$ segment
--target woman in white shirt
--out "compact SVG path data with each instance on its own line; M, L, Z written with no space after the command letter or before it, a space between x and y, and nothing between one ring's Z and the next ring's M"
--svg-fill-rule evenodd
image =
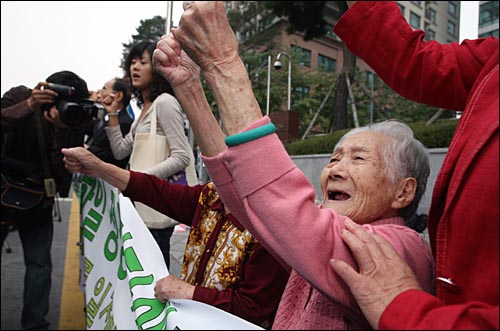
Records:
M194 156L186 136L181 106L175 97L170 84L154 70L152 62L152 55L157 42L147 41L142 41L133 46L129 53L125 62L126 77L128 77L141 112L132 125L130 132L123 138L116 114L117 110L113 106L113 93L110 93L111 99L103 100L110 119L106 131L115 159L122 159L131 154L130 170L141 171L177 183L194 185L196 178L194 167ZM135 203L137 210L158 244L163 254L168 269L169 266L170 238L177 222L162 214L158 213L139 203ZM156 130L151 126L156 122ZM154 194L154 192L145 192L145 194Z

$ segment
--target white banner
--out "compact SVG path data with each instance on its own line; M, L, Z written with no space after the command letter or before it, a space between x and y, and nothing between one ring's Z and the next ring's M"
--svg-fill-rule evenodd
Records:
M212 306L192 300L174 300L163 303L157 300L154 295L154 286L158 280L168 275L168 271L159 248L156 242L136 211L130 199L126 198L115 188L97 178L86 176L79 176L75 182L74 189L80 201L81 221L80 233L83 250L81 281L85 292L86 324L88 330L142 330L146 329L157 330L207 329L220 330L252 329L258 330L263 328Z

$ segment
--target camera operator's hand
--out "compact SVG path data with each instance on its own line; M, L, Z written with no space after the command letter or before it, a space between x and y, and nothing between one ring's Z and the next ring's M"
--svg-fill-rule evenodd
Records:
M68 126L64 124L60 118L59 113L59 112L54 104L48 111L44 111L43 114L46 120L53 124L56 128L60 129L67 128Z
M49 89L49 83L43 82L39 82L36 86L32 91L31 95L27 101L28 106L31 111L35 111L39 109L42 105L46 104L50 104L54 103L56 98L58 94L54 91Z

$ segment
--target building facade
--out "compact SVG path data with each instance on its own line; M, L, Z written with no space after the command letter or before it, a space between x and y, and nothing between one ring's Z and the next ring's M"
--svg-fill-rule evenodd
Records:
M234 13L239 13L239 20L235 19L232 24L241 47L245 50L267 55L261 59L261 67L268 65L267 54L271 55L274 62L278 53L283 53L293 54L294 70L315 70L320 69L329 73L340 75L345 67L345 62L351 63L355 61L356 73L367 73L355 78L358 80L365 79L365 86L369 86L373 71L363 60L354 57L345 48L341 40L332 30L341 15L341 9L338 2L328 0L323 10L323 17L326 22L325 35L304 41L304 33L287 33L288 21L284 18L277 17L264 9L258 1L224 1L230 18L238 17ZM413 28L425 31L427 40L435 40L441 43L459 42L460 24L460 1L397 1L402 14ZM287 114L274 114L276 107L270 114L278 129L282 128L283 134L279 136L285 141L298 139L298 129L296 114L287 111L296 109L294 105L302 96L311 92L308 86L299 86L294 82L291 93L291 110L285 102L280 109ZM306 134L321 134L329 131L324 125L320 127L315 125L305 130ZM284 71L288 65L289 59L280 59ZM309 112L309 118L313 117L315 109Z
M479 7L479 11L478 36L482 38L489 36L499 37L499 1L480 1Z
M259 10L257 1L226 1L226 7L229 11L251 11L245 22L235 31L240 44L245 44L251 36L262 33L267 30L272 29L275 33L270 41L264 46L259 47L258 51L268 51L270 47L275 50L276 54L282 50L289 51L294 49L301 54L300 64L304 67L314 69L321 67L328 72L337 72L343 67L342 42L332 31L335 24L340 16L340 11L336 1L328 1L324 10L324 18L327 23L325 35L308 41L303 40L303 34L297 33L289 34L285 31L288 23L285 19L267 16L265 12ZM447 43L459 41L460 20L460 1L397 1L403 15L413 28L426 31L426 40L435 40L441 43ZM368 69L363 63L358 61L357 65L361 70ZM498 10L496 14L496 24L498 32ZM481 3L492 2L496 1L482 1ZM498 9L498 2L495 3Z

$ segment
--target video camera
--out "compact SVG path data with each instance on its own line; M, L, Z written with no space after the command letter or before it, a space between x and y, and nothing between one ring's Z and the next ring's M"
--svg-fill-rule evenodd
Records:
M70 127L77 126L89 120L97 118L100 110L105 113L104 105L89 99L75 99L75 88L71 86L50 83L48 88L58 93L58 95L55 101L56 109L58 110L59 116L63 123Z

